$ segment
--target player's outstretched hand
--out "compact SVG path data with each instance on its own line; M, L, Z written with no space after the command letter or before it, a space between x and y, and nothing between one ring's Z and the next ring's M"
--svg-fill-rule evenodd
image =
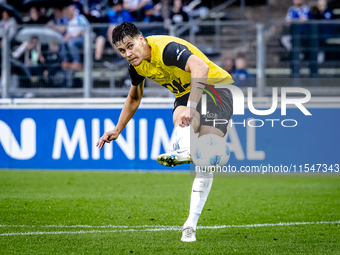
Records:
M114 131L109 131L104 133L102 137L100 138L96 144L96 146L100 148L101 149L102 149L105 143L109 143L113 140L116 140L118 138L119 134L120 133L118 133L113 130Z

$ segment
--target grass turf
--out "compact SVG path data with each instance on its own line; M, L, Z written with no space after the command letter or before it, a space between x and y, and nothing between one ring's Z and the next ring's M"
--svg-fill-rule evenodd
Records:
M241 226L217 229L197 229L197 243L180 243L181 232L177 230L151 231L142 225L182 226L188 214L191 187L193 179L186 173L138 173L116 172L29 171L0 171L0 253L37 254L55 253L62 254L218 254L240 253L257 254L340 254L340 223L280 226L242 226L247 224L255 224L289 222L318 222L322 221L333 222L340 220L340 178L216 178L199 222L200 226L237 225ZM26 233L29 232L43 232L39 234L23 235L1 235L7 233ZM107 225L130 226L129 228L114 228ZM87 233L69 233L84 231ZM62 232L57 235L50 232ZM137 231L126 231L133 229Z

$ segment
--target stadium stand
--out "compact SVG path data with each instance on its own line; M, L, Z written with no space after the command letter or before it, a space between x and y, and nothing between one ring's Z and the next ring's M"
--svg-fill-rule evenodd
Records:
M143 20L138 25L145 36L156 34L167 34L181 37L193 43L210 58L222 66L230 59L235 59L241 54L247 64L248 77L256 77L257 57L258 46L257 41L258 32L256 23L266 23L264 32L266 68L264 71L267 78L288 78L292 77L307 78L336 78L340 76L339 56L340 50L340 21L340 5L335 1L305 1L306 6L311 10L308 14L308 20L302 24L288 23L284 20L293 1L273 1L267 6L262 1L253 2L232 0L215 4L198 1L176 1L141 2L138 11L130 7L135 11L133 20ZM126 68L127 64L114 49L110 43L110 32L116 24L128 19L129 11L124 8L129 2L101 0L90 0L85 7L78 0L76 4L79 14L83 13L90 23L89 40L82 45L78 44L80 57L76 62L77 66L65 65L65 53L63 45L55 36L50 41L42 43L40 36L36 50L40 56L37 63L28 38L25 43L14 37L9 49L12 53L8 63L11 73L9 80L10 96L15 97L33 96L38 97L83 96L86 77L90 77L91 96L125 96L130 85L129 76ZM18 33L26 27L48 27L63 35L65 34L64 22L68 15L66 6L74 2L70 0L55 1L58 5L45 5L48 8L41 8L40 1L35 1L36 7L29 0L25 0L22 7L19 0L12 3L22 11L21 15L27 23L18 26ZM148 95L169 96L169 93L147 80ZM39 65L40 72L32 72L31 64ZM86 54L89 54L90 64L84 63ZM84 51L87 42L92 51ZM58 11L64 9L60 19ZM86 29L82 28L85 40ZM33 59L27 60L27 53ZM48 1L40 0L44 4ZM167 14L166 9L171 10Z

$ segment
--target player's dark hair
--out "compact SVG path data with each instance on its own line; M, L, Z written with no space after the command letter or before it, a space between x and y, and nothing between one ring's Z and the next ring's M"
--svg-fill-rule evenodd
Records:
M138 28L132 23L127 21L124 22L114 28L112 32L112 42L115 46L117 42L123 41L123 39L127 36L133 38L142 34Z

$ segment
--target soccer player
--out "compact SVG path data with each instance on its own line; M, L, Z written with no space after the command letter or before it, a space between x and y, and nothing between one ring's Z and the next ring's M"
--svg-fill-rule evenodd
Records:
M228 130L226 124L213 126L213 121L209 122L196 111L200 106L200 100L203 90L208 91L210 86L209 82L223 84L229 84L233 82L231 75L212 62L199 50L193 45L182 39L170 36L150 36L145 38L134 24L129 22L123 22L112 31L112 42L124 58L130 63L129 70L132 84L118 121L114 130L105 132L96 145L101 149L105 144L117 139L119 135L137 110L142 100L145 77L152 79L168 89L176 96L172 118L175 128L176 139L179 149L158 156L157 161L163 165L168 166L191 163L190 149L190 135L195 132L199 132L198 136L213 134L220 136L222 140ZM212 185L212 173L197 173L192 188L189 216L182 229L182 241L189 242L196 241L196 228L198 220ZM232 95L228 89L218 90L220 104L216 104L213 98L207 97L207 109L211 115L218 119L230 119L232 114Z

